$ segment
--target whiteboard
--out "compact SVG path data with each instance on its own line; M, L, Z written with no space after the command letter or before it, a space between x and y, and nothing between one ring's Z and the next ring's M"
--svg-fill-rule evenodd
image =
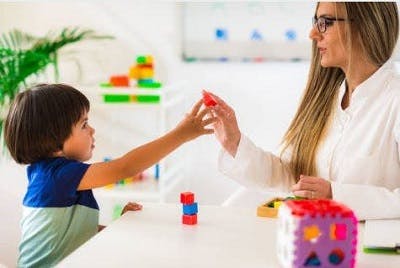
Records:
M187 60L195 59L206 60L305 60L310 59L311 43L308 37L316 3L310 2L253 2L192 2L183 4L183 58Z
M183 31L182 37L183 59L187 61L200 60L213 60L228 61L232 60L247 61L282 60L309 60L311 55L311 42L308 36L312 26L312 18L315 12L316 2L267 2L248 1L244 2L189 2L183 3L183 21L182 25ZM395 52L395 59L400 60L400 47L399 42Z

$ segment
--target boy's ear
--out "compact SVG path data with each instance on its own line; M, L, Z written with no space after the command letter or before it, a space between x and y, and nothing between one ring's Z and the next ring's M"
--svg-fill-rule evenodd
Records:
M61 150L54 152L53 155L55 157L59 157L63 156L63 151Z

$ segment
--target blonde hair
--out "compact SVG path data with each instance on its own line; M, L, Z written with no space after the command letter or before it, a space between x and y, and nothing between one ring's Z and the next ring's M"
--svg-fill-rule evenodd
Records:
M284 136L282 143L283 147L282 154L286 149L291 149L290 167L292 174L297 182L301 174L316 176L316 165L315 160L318 147L323 140L325 132L329 125L333 109L335 106L339 88L345 78L345 74L340 68L332 67L325 68L320 65L321 58L315 40L312 45L312 55L308 81L296 114ZM350 19L346 25L346 47L349 53L348 67L351 67L352 61L351 48L354 42L358 42L367 60L378 67L382 66L391 56L396 45L399 29L398 12L396 2L342 2L335 3L336 9L339 4L344 8L346 17Z

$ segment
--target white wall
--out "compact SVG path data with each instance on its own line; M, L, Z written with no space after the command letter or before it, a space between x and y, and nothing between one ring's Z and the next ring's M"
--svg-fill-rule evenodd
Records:
M182 80L190 81L187 90L188 108L200 95L200 91L204 88L212 91L224 98L235 109L241 130L252 138L254 142L263 148L275 151L282 135L292 116L306 80L308 63L298 63L180 63L180 12L179 5L172 2L141 1L109 2L92 1L83 3L58 1L56 2L0 3L0 33L14 28L41 35L51 29L69 25L80 25L95 29L102 33L116 36L118 40L95 42L74 46L66 51L79 50L78 56L83 68L83 77L80 77L72 57L67 55L62 55L61 67L62 81L78 86L94 84L106 80L110 74L125 72L133 62L137 54L153 54L156 59L157 77L166 84ZM183 146L190 152L185 174L189 182L190 190L195 191L199 204L219 204L237 189L237 185L218 172L216 163L219 147L214 137L208 135ZM24 167L19 167L2 157L0 176L4 181L0 186L0 210L2 221L0 229L0 262L12 267L16 260L16 247L19 237L18 221L21 213L20 205L26 183Z

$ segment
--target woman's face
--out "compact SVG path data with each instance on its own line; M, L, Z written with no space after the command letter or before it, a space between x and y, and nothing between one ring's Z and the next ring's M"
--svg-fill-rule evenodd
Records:
M345 45L346 41L345 29L347 21L330 21L328 20L326 24L326 32L320 33L316 24L310 31L309 37L316 42L321 58L321 66L326 67L338 67L344 69L347 67L349 55ZM339 19L347 19L344 14L344 8L342 4L336 4L338 8L335 8L335 3L327 2L320 2L317 9L316 18Z

